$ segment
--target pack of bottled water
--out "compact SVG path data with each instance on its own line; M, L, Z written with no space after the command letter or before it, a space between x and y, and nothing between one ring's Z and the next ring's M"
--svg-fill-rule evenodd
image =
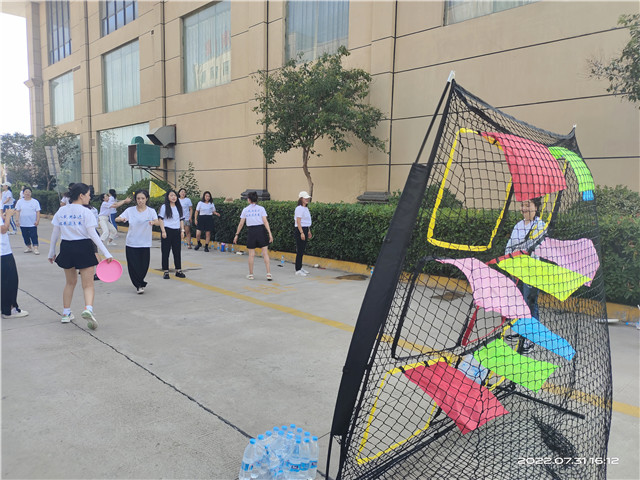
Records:
M245 449L239 475L239 480L312 480L316 478L319 451L318 444L318 437L293 424L276 427L251 439Z

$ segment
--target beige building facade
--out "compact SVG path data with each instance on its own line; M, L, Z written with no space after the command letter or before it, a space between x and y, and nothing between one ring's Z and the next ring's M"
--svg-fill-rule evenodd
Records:
M81 179L102 191L109 185L122 192L140 172L130 178L125 145L113 138L144 134L164 125L176 125L175 158L166 160L166 179L173 183L192 162L201 190L212 190L214 197L233 197L250 188L268 190L274 200L294 199L307 185L301 166L301 151L277 156L277 163L268 166L254 140L262 131L253 110L257 85L253 75L259 70L275 70L286 61L288 36L288 1L229 1L213 43L205 39L198 48L207 57L194 68L188 63L192 23L199 38L205 33L201 19L210 14L217 2L159 1L115 2L80 1L58 2L55 10L45 2L21 2L2 9L27 18L32 132L37 134L50 124L79 135L81 147ZM370 102L386 114L376 133L388 143L386 154L356 143L347 152L332 152L328 141L317 144L321 157L310 160L316 201L353 201L365 191L390 192L402 189L451 70L455 71L458 84L507 113L546 130L566 134L576 125L577 140L598 185L626 185L640 191L640 114L637 106L606 93L607 83L588 78L587 58L610 58L619 53L630 37L627 30L616 28L619 14L638 12L638 2L514 1L511 9L489 12L474 10L481 1L350 1L339 19L348 29L346 66L363 68L372 74ZM70 37L70 51L52 59L52 22L48 17L64 14L68 8L68 25L54 42L63 44ZM60 116L63 91L56 79L72 79L72 113ZM131 73L136 67L140 86L120 85L116 97L106 90ZM136 14L125 25L117 26L128 12L109 12L109 4L120 4Z

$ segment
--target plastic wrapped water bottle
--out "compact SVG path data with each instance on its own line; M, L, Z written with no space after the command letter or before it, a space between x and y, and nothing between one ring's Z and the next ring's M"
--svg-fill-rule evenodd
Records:
M239 480L251 480L252 476L254 473L254 467L256 451L255 447L256 445L256 439L251 438L249 443L246 447L244 452L241 466L239 476Z
M316 476L317 472L318 461L319 453L318 439L316 436L312 436L311 441L309 445L309 458L310 460L308 476L309 479L314 480Z
M257 439L255 447L254 476L251 478L266 478L268 473L269 467L269 460L266 452L265 443L265 435L259 434Z
M300 471L299 478L303 480L307 480L309 478L310 458L310 443L308 439L304 439L301 444L300 453L301 460L300 465Z
M299 479L300 470L301 464L301 440L297 440L289 456L288 461L288 475L290 479Z
M285 259L284 255L281 256L280 265L278 266L283 267L285 266Z

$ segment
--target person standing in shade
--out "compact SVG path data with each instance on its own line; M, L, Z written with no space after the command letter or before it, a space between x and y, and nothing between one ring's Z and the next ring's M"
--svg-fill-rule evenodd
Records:
M524 218L515 225L505 249L505 254L510 254L519 251L523 251L527 252L538 244L546 234L545 229L545 224L539 217L541 205L541 198L537 197L521 202L520 210ZM538 289L530 285L526 284L520 280L517 285L523 295L524 299L530 310L532 317L539 320L538 301ZM521 349L521 353L527 353L533 350L535 344L526 338ZM518 340L520 335L512 334L505 337L509 340Z
M246 221L248 227L247 244L247 248L249 252L248 264L249 268L249 275L246 276L250 280L254 279L253 271L254 267L255 251L256 248L261 248L263 258L267 272L266 276L268 281L272 281L272 275L270 271L270 261L268 253L268 245L274 241L267 218L267 214L265 209L257 203L258 199L257 192L253 191L248 193L247 198L249 205L243 209L234 239L232 243L237 244L238 237Z
M191 227L192 207L192 203L191 199L187 197L187 193L186 189L182 188L178 191L179 196L179 200L181 204L183 212L183 220L185 231L185 237L188 249L192 249L191 240Z
M204 251L209 253L209 245L214 226L213 219L213 215L221 216L216 210L210 191L204 191L201 201L199 201L196 207L194 222L196 225L196 240L197 244L194 250L198 250L201 246L201 232L205 231L205 244Z
M178 200L178 196L175 190L169 190L165 195L165 202L160 208L158 216L160 221L161 235L161 246L162 268L164 272L163 279L169 279L169 252L173 252L175 271L175 276L179 278L186 278L181 268L181 240L185 234L182 207Z
M71 188L69 198L70 204L62 207L57 211L52 220L53 230L50 243L50 249L48 257L51 264L55 263L64 270L66 282L63 292L63 313L61 323L69 323L74 317L71 311L71 304L74 290L77 283L78 275L75 271L79 270L81 279L85 303L85 309L82 313L82 317L86 320L89 329L95 329L99 326L93 311L93 303L95 294L94 285L94 279L95 267L98 263L93 247L95 243L110 264L113 257L98 236L96 229L97 224L94 214L85 206L89 204L91 197L89 187L83 183L77 183ZM56 256L56 244L60 238L60 253Z
M16 204L16 211L19 212L18 221L18 226L20 227L25 245L24 253L28 253L32 252L39 256L39 245L37 229L39 223L41 207L38 200L32 198L32 192L31 188L27 187L22 191L23 197Z
M9 228L8 219L14 214L14 210L9 208L0 212L0 263L1 301L0 303L2 319L18 318L27 316L28 312L19 308L17 301L18 286L19 282L17 268L10 244L7 232Z
M312 220L308 207L311 197L306 191L300 191L299 196L298 205L295 210L294 215L294 235L296 242L296 250L295 275L302 276L306 276L310 273L302 268L302 261L306 247L307 241L312 238L311 226Z
M12 183L8 182L4 182L2 185L2 210L5 211L9 209L15 212L13 209L14 203L14 199L11 188ZM17 231L17 228L14 220L12 216L10 217L5 217L6 221L7 221L11 228L11 230L7 233L10 235L15 235Z
M68 187L68 191L63 194L60 201L60 207L67 205L71 202L69 200L70 191L74 184L75 183L69 183Z
M117 214L117 207L120 205L117 205L117 194L115 189L109 189L109 201L111 205L109 216L110 221L116 230L116 237L117 235L117 224L115 221Z
M114 246L118 245L114 241L117 235L117 229L111 224L111 211L124 204L128 204L132 200L128 197L120 202L112 202L110 195L105 193L101 195L102 201L99 213L99 223L102 233L101 237L102 243L106 241L108 246Z
M149 198L149 192L144 190L135 191L136 206L129 207L116 218L116 222L129 222L129 227L126 239L126 256L129 276L138 294L144 293L144 289L147 285L145 279L150 263L150 251L152 244L152 225L161 225L155 210L147 206L147 202Z

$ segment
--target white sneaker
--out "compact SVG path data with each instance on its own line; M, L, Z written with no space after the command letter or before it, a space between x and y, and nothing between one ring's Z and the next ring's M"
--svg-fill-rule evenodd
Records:
M10 235L16 235L16 231L11 231L7 233Z
M305 271L301 269L301 270L296 271L295 274L297 276L307 276L307 273L303 272Z
M24 310L17 311L14 307L10 315L1 314L3 319L17 318L24 317L28 316L28 311Z
M34 246L33 248L33 252L35 255L39 255L40 253L38 249L38 246Z
M113 240L110 240L107 245L108 246L117 246L117 242L116 244Z
M29 246L27 246L23 251L23 253L31 253L33 251L31 247Z
M61 318L61 323L70 323L75 318L72 312L68 315L63 315Z
M303 268L301 268L301 271L308 275L309 275L309 272L307 271Z
M139 287L137 290L137 294L143 294L144 292L144 287Z
M87 319L87 327L92 330L94 330L98 328L98 323L92 312L88 310L84 310L81 315L86 321Z

